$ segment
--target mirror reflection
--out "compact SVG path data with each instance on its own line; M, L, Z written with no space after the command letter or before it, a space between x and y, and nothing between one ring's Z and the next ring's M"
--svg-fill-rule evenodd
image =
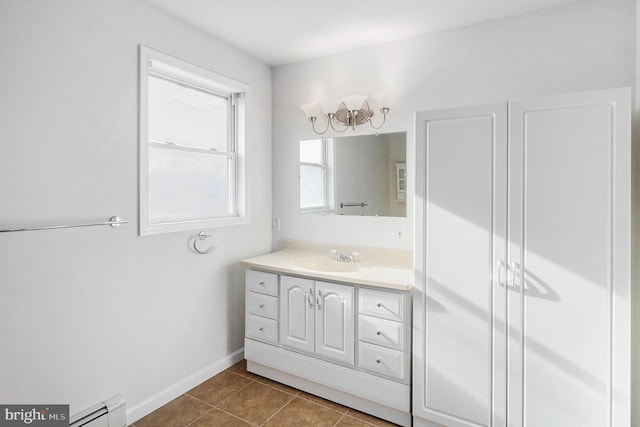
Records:
M406 132L384 134L313 139L300 141L300 212L327 214L406 217Z

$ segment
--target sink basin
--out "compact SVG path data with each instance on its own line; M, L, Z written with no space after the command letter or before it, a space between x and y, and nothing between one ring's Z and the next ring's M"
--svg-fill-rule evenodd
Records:
M301 260L295 263L298 267L310 270L325 272L355 272L360 269L353 263L340 262L324 258L322 259L313 259Z

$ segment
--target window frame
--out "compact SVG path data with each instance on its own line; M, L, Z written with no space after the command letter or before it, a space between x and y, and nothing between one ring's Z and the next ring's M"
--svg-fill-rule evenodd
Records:
M334 138L317 138L321 141L322 147L322 163L301 162L299 152L299 181L303 178L300 173L301 166L314 167L322 170L323 178L324 206L299 207L301 213L330 213L335 212L334 187L333 167L334 163ZM299 190L301 190L301 186L299 182ZM301 143L306 142L301 140Z
M139 236L244 224L249 222L246 206L245 147L245 93L249 86L182 60L141 45L140 48L139 97ZM233 207L234 215L195 219L170 220L163 222L153 223L149 222L148 196L149 170L149 146L186 152L196 152L219 157L231 158L229 174L229 204ZM228 102L228 139L226 152L163 141L153 141L149 139L148 97L149 93L148 81L150 76L160 78L198 90L226 98Z

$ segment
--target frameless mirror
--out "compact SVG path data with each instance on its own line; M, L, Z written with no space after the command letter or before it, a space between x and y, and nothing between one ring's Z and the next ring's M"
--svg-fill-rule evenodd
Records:
M384 134L315 139L300 141L300 212L327 214L406 217L406 132Z

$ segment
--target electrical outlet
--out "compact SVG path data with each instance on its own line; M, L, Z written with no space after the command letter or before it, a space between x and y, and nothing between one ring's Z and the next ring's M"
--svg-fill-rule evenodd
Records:
M396 240L404 240L404 237L405 231L403 227L398 227L395 232Z
M272 231L275 232L280 232L280 219L278 218L274 218L272 221Z

